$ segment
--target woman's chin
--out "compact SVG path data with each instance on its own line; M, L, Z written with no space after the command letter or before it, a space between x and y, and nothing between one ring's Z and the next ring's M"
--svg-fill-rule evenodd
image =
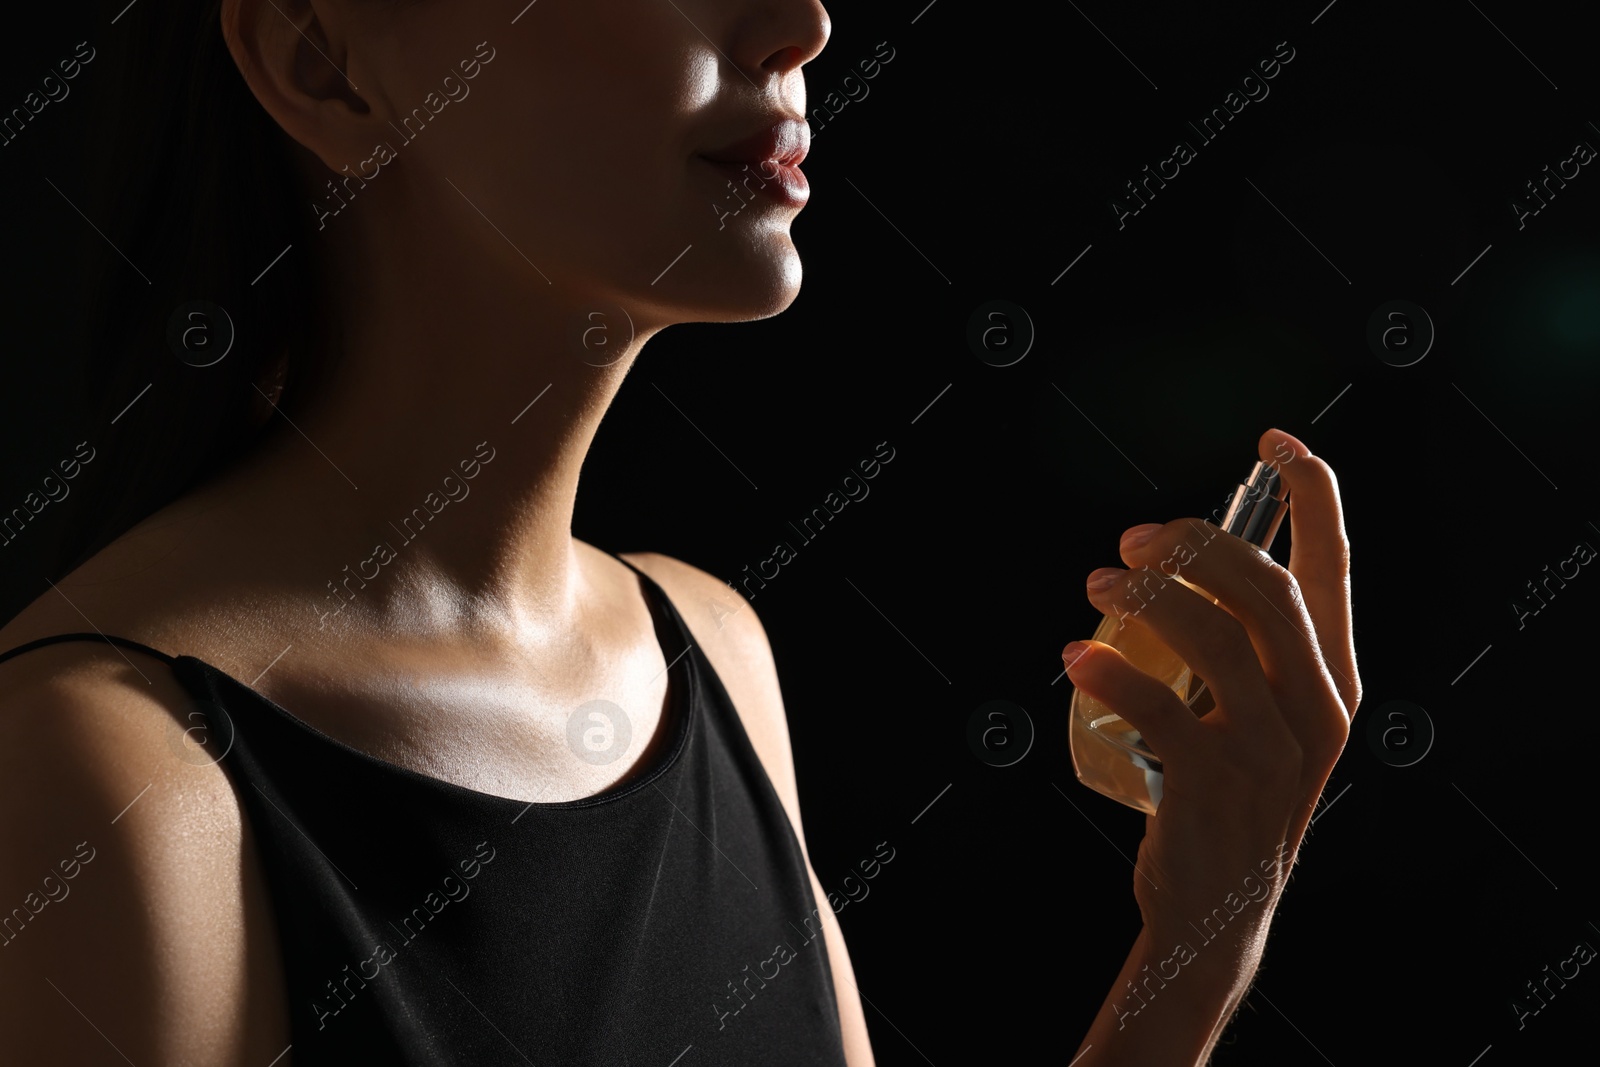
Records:
M775 316L788 308L799 295L803 273L800 258L785 234L773 238L782 248L748 249L741 255L724 254L704 257L697 270L684 272L675 285L667 286L664 278L656 287L667 292L650 294L652 299L667 302L679 321L728 322L751 321ZM683 266L701 247L697 244L685 255Z

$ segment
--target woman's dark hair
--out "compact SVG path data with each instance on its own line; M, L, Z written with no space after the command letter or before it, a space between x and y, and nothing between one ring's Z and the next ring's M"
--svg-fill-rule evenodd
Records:
M250 93L221 36L219 0L168 0L159 7L133 8L95 46L103 63L92 102L93 157L110 162L85 177L84 211L108 236L85 267L85 347L79 365L94 461L83 466L68 526L40 558L45 574L55 581L148 515L233 464L268 433L281 431L281 417L261 426L251 413L266 404L255 382L286 355L294 374L281 408L293 420L297 393L326 362L314 349L328 321L318 278L312 207L303 199L304 179L294 166L293 143ZM185 306L200 301L219 306L232 322L232 346L223 359L203 367L225 344L225 321L192 318ZM107 0L104 26L127 1Z

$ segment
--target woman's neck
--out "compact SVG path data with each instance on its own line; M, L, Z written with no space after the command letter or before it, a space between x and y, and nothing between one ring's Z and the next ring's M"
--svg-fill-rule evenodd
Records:
M341 337L330 372L269 443L225 481L243 524L276 575L305 588L311 623L320 629L359 622L383 633L555 624L571 615L581 584L571 526L580 469L599 423L643 343L656 329L603 300L581 295L541 276L508 242L503 261L487 262L480 249L456 249L425 225L361 233L345 257L368 265L359 276L334 263Z

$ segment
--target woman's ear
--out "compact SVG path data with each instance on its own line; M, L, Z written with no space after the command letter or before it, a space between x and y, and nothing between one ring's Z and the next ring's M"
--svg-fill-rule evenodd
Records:
M386 117L376 69L357 46L362 39L347 0L222 0L220 29L238 69L255 98L285 132L335 172L368 153Z

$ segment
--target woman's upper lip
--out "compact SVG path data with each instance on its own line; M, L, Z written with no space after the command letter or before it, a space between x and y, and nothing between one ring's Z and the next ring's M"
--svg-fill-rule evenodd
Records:
M808 153L810 136L808 126L803 120L782 116L768 120L752 133L724 146L701 153L702 157L714 162L737 163L756 165L769 160L785 166L799 165Z

